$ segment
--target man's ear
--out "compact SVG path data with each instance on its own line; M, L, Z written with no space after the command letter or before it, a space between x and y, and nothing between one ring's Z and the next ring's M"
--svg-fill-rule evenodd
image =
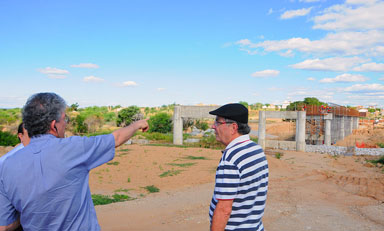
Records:
M49 133L54 134L52 135L57 135L58 134L56 126L56 120L53 120L50 124L50 129Z

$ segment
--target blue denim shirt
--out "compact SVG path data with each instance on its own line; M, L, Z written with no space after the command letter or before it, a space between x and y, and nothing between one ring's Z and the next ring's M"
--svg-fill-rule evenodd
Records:
M18 211L20 215L20 220L24 230L85 230L89 231L100 230L89 187L89 171L94 168L113 159L115 152L115 144L113 134L90 137L83 137L75 136L67 138L58 138L49 134L32 138L29 145L10 156L6 158L0 166L0 226L11 224L18 218Z

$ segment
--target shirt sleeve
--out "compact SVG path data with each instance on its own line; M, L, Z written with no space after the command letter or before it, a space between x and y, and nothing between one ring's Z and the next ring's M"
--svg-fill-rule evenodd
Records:
M90 137L85 138L84 143L85 155L85 159L86 157L85 163L88 169L89 170L90 170L107 162L113 159L114 158L115 150L115 142L114 137L111 133L107 135L102 135Z
M18 213L8 198L5 194L3 187L3 185L1 179L0 180L0 226L5 226L10 224L14 222L19 218ZM1 168L0 170L1 172Z
M240 175L238 167L226 161L224 161L222 165L219 165L216 175L215 194L215 198L219 200L231 200L235 198L237 194L239 184L240 180Z

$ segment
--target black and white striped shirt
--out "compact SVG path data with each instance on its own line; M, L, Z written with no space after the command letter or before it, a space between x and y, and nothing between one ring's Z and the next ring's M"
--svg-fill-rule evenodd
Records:
M242 135L231 142L224 151L216 172L216 180L214 194L210 206L209 214L211 223L214 210L218 200L233 200L232 211L225 230L251 231L262 231L264 228L261 220L263 215L266 201L268 185L268 175L269 175L267 159L261 147L249 139L249 135Z

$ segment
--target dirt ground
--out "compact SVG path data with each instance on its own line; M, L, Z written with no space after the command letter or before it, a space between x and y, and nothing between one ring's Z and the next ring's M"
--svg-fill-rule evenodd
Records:
M96 206L99 223L104 231L126 230L139 231L190 231L209 230L208 210L213 190L215 170L221 156L220 150L140 145L124 145L116 150L116 156L112 161L91 171L90 176L90 185L92 194L111 195L115 193L126 194L136 199L107 205ZM266 150L270 171L270 177L267 204L263 222L267 231L301 231L316 230L377 231L384 231L384 173L382 169L366 162L366 158L372 157L345 156L335 157L325 154L275 150ZM356 135L373 142L382 139L379 129L367 131L356 131ZM278 135L278 131L290 125L272 122L274 128L269 128L269 133ZM150 194L144 187L154 185L161 191ZM10 149L11 148L0 148L0 156ZM278 151L281 158L275 158Z
M214 171L220 157L220 151L196 148L158 147L152 146L128 145L118 149L116 157L112 162L119 162L119 165L103 165L91 172L90 183L92 193L113 194L115 190L128 189L127 194L137 198L132 201L100 206L96 206L97 213L102 230L182 230L187 231L208 230L209 225L208 214L208 208L213 189ZM270 169L270 178L266 212L263 220L266 230L353 230L384 230L384 174L380 168L367 164L364 157L334 157L323 154L288 151L266 151ZM159 188L161 192L149 194L141 187L153 185ZM172 176L160 177L160 175L169 170L183 170L179 174ZM194 163L191 167L177 167L169 164ZM187 159L188 156L205 157L206 159L193 160ZM275 156L276 152L280 152L282 156L279 160Z

